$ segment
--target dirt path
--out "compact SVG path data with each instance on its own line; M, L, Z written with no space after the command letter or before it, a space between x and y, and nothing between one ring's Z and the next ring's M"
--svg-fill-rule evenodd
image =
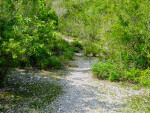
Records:
M90 57L86 57L81 54L83 53L77 53L74 60L71 61L72 67L67 68L67 70L53 71L49 71L30 69L23 70L21 69L17 69L10 74L7 81L9 83L5 89L6 90L0 90L0 113L15 113L13 112L20 113L28 112L35 113L51 113L49 112L56 113L115 113L119 112L128 113L150 113L150 90L142 88L136 91L131 85L127 86L123 86L119 83L113 83L106 80L99 80L93 77L91 71L91 66L93 63L98 61L98 58ZM56 100L53 98L57 97Z
M149 91L148 90L145 94L144 89L136 90L130 87L123 87L118 83L114 83L107 81L98 80L92 77L91 71L90 69L93 62L97 62L99 60L96 58L89 58L84 56L83 57L81 53L75 55L75 60L70 63L77 65L77 67L72 67L67 69L67 75L63 77L60 84L62 84L64 88L64 95L60 95L52 104L53 112L56 113L106 113L108 112L113 113L125 111L129 110L126 98L131 96L138 95L148 95Z

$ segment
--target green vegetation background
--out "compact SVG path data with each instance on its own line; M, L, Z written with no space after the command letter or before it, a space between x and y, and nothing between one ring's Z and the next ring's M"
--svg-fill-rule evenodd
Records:
M58 30L64 34L82 39L83 48L85 55L93 54L93 56L99 56L101 62L95 63L92 67L93 74L103 79L108 79L111 81L128 81L134 83L138 83L145 86L149 87L150 83L150 68L149 70L150 64L150 19L149 21L150 13L150 1L148 0L140 1L142 0L81 0L52 0L51 4L53 9L55 10L59 18L59 25Z
M35 67L41 69L58 69L67 64L73 57L73 52L79 52L79 49L83 49L85 55L89 56L93 55L99 57L100 61L92 65L92 73L99 78L103 79L107 79L111 81L126 81L148 87L150 87L150 10L150 1L148 0L140 1L142 0L67 0L0 0L0 88L6 83L10 89L2 95L0 93L0 98L3 103L2 110L7 112L7 105L18 111L19 106L15 103L19 103L22 105L29 100L31 100L30 110L45 108L41 105L47 106L58 95L62 92L62 87L58 84L50 82L50 80L54 80L55 77L51 77L47 72L44 76L37 80L37 76L29 75L29 73L25 73L25 75L18 73L20 74L9 75L7 79L5 79L9 71L17 67L23 68L26 67ZM70 44L62 38L58 32L61 32L62 34L72 36L78 39ZM83 40L81 44L77 41L79 39ZM45 93L49 91L49 95ZM142 98L138 98L139 102ZM36 75L38 73L32 72ZM35 93L38 97L34 96ZM13 108L12 103L15 107Z
M150 14L150 9L149 0L142 1L138 0L126 0L122 1L110 0L105 1L99 0L54 0L50 1L40 0L23 0L19 1L15 0L1 0L0 9L0 57L0 80L1 86L6 74L10 70L15 67L23 67L30 66L44 69L53 68L60 68L64 64L68 63L68 60L73 58L73 51L79 51L75 44L79 45L77 41L73 42L74 49L68 42L60 38L62 37L56 32L59 31L64 34L69 35L82 39L82 44L85 55L99 56L100 60L103 60L104 62L95 63L92 67L93 74L103 79L108 79L111 81L128 81L134 83L139 83L145 86L149 86L150 82L150 68L149 70L150 62L150 22L149 18ZM56 13L53 11L55 9Z

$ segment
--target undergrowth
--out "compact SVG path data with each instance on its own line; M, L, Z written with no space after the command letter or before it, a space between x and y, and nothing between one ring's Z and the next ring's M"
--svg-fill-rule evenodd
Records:
M133 64L129 67L124 66L120 64L113 62L105 61L107 62L102 62L94 63L92 66L92 70L93 74L99 78L103 79L107 79L113 82L118 81L123 81L121 82L127 81L131 83L134 83L139 84L146 87L150 87L150 69L145 69L141 70L137 68L134 67Z
M150 111L150 103L149 105L150 100L150 96L137 95L139 96L128 97L127 99L127 103L128 105L126 109L122 109L122 112L135 112L144 113L142 112L146 113L149 113Z

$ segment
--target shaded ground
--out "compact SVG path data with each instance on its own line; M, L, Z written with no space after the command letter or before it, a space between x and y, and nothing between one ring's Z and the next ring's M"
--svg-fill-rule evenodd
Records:
M47 109L48 109L49 112L51 112L51 108L47 108L47 106L49 106L52 101L60 94L62 94L62 86L58 84L59 80L59 75L63 75L64 73L64 71L54 71L56 72L50 71L46 71L34 69L15 69L11 74L7 75L7 78L6 83L4 88L0 90L0 112L5 113L10 113L37 112L47 112Z

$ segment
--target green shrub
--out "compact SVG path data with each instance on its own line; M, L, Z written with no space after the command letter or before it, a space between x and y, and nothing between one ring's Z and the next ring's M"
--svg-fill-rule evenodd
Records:
M71 46L73 47L73 51L78 53L80 50L81 49L83 49L82 44L77 40L75 40L71 42Z
M58 17L56 13L48 5L46 0L33 0L20 1L12 0L2 0L1 4L0 5L0 18L0 86L5 76L10 69L13 68L20 66L21 67L29 66L43 68L60 68L62 65L61 59L58 56L62 54L67 58L70 59L73 57L73 50L69 48L71 48L71 46L68 42L61 39L57 37L57 33L55 32L57 29L58 21Z
M53 56L48 59L49 63L48 65L57 69L59 69L63 64L60 58L58 58Z
M140 75L139 79L141 85L150 87L150 69L146 69L141 71L141 77Z
M99 78L104 79L108 79L113 82L116 81L122 80L121 79L120 67L119 69L118 67L119 65L115 63L107 62L97 62L99 63L94 63L92 66L92 70L93 74Z
M80 49L76 47L73 47L73 51L77 53L79 53Z
M109 74L109 80L112 82L119 81L120 80L120 76L118 72L116 71L118 70L111 70Z
M67 50L63 52L63 55L65 59L71 59L69 60L73 59L73 54L74 56L73 49L74 48L70 47L66 49Z
M139 80L138 79L141 75L140 71L141 72L139 69L135 69L134 67L131 68L127 70L129 71L124 71L124 75L122 76L126 79L125 80L131 81L135 83L137 82L138 84Z
M139 70L141 69L130 68L132 69L128 69L128 71L124 71L124 72L123 76L125 80L135 83L137 83L144 86L150 86L150 70L149 69Z
M73 39L75 40L71 42L71 46L73 47L73 51L75 52L79 52L81 48L82 49L83 49L82 45L77 39Z
M71 42L71 45L74 47L81 49L83 48L81 43L77 40L75 40Z
M132 67L134 66L128 67L125 66L121 67L120 64L115 63L110 60L109 60L105 62L98 62L93 64L92 67L92 73L99 78L104 79L108 79L112 82L117 81L127 81L133 83L139 84L145 86L145 87L149 87L150 85L150 70L148 69L141 70L137 68Z
M111 69L112 65L110 65L104 62L100 62L98 63L94 63L92 66L92 70L93 74L99 78L103 79L107 79L109 76L109 70Z
M91 53L93 56L97 56L99 54L100 50L97 45L89 41L82 41L83 48L84 54L85 56L89 56Z
M60 58L58 58L55 56L49 56L49 58L43 58L38 60L37 62L37 66L35 66L43 69L48 69L53 68L60 69L63 65L63 63Z

